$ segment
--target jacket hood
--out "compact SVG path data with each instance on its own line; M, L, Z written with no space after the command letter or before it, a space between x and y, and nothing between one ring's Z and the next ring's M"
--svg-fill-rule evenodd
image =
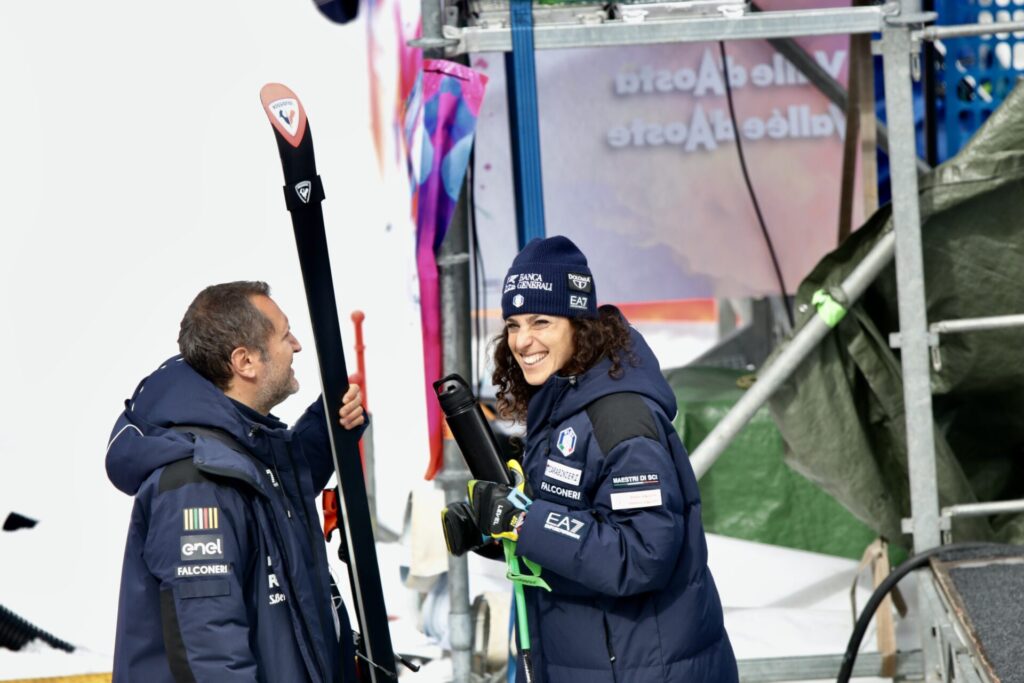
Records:
M195 447L191 435L168 429L175 424L202 426L221 430L228 433L243 446L257 453L260 447L253 437L254 422L242 416L231 400L218 388L199 374L178 355L169 359L138 385L132 397L125 402L125 409L115 423L107 449L106 466L109 479L119 490L134 496L144 481L158 468L181 459L194 457ZM259 424L260 429L276 428L285 429L285 425L268 417Z
M528 429L543 420L556 423L584 409L590 404L606 395L625 392L640 394L654 401L671 420L677 412L676 397L662 374L658 360L640 333L630 327L631 351L638 361L636 365L631 365L627 359L622 364L623 375L617 379L610 377L611 359L604 358L581 375L570 377L555 374L551 376L530 400L527 418Z

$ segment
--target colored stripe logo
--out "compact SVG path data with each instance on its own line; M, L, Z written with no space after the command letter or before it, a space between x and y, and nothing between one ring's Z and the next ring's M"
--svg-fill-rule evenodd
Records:
M219 520L219 509L216 507L204 507L202 508L187 508L183 510L183 527L185 531L195 531L202 530L217 529Z

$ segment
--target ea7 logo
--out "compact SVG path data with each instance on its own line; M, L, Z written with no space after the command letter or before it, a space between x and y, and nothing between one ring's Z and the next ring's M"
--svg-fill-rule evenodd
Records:
M587 309L588 301L588 296L578 295L570 295L569 300L569 304L570 308L583 310Z
M179 537L181 541L180 556L181 561L202 560L223 559L223 535L216 535L192 535Z
M555 512L550 512L547 516L544 529L567 536L576 540L580 540L580 532L584 528L585 523L572 517Z

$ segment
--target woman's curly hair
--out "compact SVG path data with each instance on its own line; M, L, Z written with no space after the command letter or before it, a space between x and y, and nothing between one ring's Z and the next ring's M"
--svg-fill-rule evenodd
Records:
M623 361L635 367L639 362L632 350L629 326L619 309L612 305L603 305L598 310L598 318L569 318L573 331L574 352L568 362L556 372L563 376L572 376L581 374L606 357L611 360L610 377L618 379L623 373ZM538 388L527 383L509 345L507 327L503 329L491 342L494 360L493 384L497 387L496 402L498 412L501 418L524 422L530 397Z

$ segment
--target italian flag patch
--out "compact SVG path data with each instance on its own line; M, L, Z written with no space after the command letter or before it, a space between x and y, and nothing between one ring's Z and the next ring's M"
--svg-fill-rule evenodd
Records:
M203 507L201 508L187 508L183 510L183 527L185 531L192 531L218 529L219 513L218 507Z

